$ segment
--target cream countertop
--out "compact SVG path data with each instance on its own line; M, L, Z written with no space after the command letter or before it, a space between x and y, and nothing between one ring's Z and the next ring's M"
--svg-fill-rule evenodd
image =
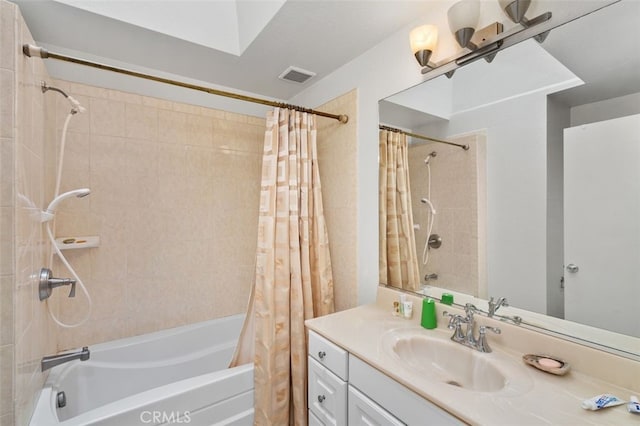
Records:
M494 353L481 355L500 362L510 370L517 368L519 379L500 392L486 393L462 389L421 376L419 372L403 365L386 350L382 342L392 329L396 333L415 332L446 337L452 334L446 327L447 321L441 316L444 310L459 313L455 308L438 304L438 330L427 330L420 327L421 299L407 295L414 303L414 316L410 321L391 315L393 301L398 300L399 292L380 287L376 304L363 306L331 315L306 321L306 326L435 404L470 424L489 425L619 425L640 424L640 416L628 413L624 405L592 412L581 408L581 401L602 393L611 393L626 401L631 394L640 395L640 363L521 328L486 318L476 317L477 323L500 327L503 334L487 336ZM556 376L539 371L522 363L521 356L526 353L544 353L563 359L571 364L572 369L566 376Z

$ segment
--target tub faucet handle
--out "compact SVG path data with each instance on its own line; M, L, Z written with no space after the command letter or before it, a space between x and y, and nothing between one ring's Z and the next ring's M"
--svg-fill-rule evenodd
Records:
M67 285L71 286L69 297L75 297L76 280L68 278L54 278L50 269L46 268L42 268L40 272L39 289L39 298L41 301L47 299L51 294L54 288L55 288Z

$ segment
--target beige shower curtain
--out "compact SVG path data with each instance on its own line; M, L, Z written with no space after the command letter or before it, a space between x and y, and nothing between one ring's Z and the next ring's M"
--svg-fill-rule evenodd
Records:
M418 290L420 285L419 271L414 232L408 164L408 145L406 135L381 129L379 136L379 275L380 283L409 290Z
M277 108L268 114L264 145L255 282L245 323L232 366L254 361L255 403L255 425L307 425L307 344L304 323L307 319L334 312L333 283L327 232L324 219L317 159L315 115Z

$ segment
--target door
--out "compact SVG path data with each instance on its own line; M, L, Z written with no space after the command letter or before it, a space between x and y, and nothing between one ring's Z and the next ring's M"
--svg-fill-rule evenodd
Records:
M640 279L640 114L566 129L564 135L564 167L565 311L565 319L633 336L640 337L640 321L631 321L638 308Z

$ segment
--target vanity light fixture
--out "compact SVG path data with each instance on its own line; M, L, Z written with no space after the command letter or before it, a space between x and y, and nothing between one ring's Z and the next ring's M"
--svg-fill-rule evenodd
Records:
M521 29L510 30L503 35L503 24L495 22L481 29L476 29L480 13L480 0L461 0L450 7L447 13L449 27L457 42L463 49L450 58L434 63L430 61L438 41L438 28L433 25L424 25L413 29L410 34L411 51L422 68L422 75L447 65L444 74L450 79L457 68L482 58L489 62L493 60L507 39L527 29L547 21L553 16L550 11L531 19L524 17L533 0L498 0L500 7L512 21L521 25ZM532 36L541 44L551 30L548 30Z
M410 33L410 42L412 51L417 61L422 67L435 68L435 64L428 61L436 47L438 39L438 28L434 25L423 25L413 29Z

